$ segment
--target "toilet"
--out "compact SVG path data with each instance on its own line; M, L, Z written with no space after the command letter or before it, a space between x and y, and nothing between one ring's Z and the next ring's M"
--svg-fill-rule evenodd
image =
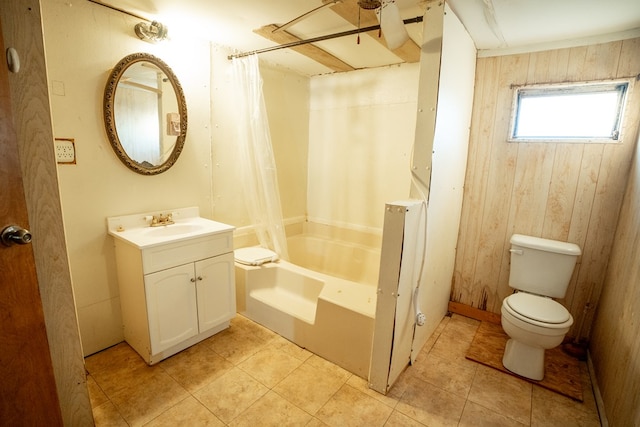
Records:
M516 291L503 300L501 311L501 321L504 331L510 338L507 342L503 358L503 366L508 370L523 377L541 381L544 377L544 358L545 350L556 347L562 343L573 322L573 318L567 309L552 298L564 298L578 257L581 253L580 247L574 244L518 234L514 234L510 240L511 265L508 285Z

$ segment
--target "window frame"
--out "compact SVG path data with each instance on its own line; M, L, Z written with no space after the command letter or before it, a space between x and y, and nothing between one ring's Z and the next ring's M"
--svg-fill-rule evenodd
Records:
M629 94L633 88L633 79L617 79L613 80L602 80L582 82L570 82L551 84L541 84L511 85L513 91L508 141L518 143L524 142L581 143L621 143L623 139L624 120ZM543 95L547 93L551 96L563 93L581 93L598 92L598 89L614 89L621 86L625 87L620 91L616 123L616 129L609 138L589 137L534 137L518 137L514 135L517 129L520 101L523 94Z

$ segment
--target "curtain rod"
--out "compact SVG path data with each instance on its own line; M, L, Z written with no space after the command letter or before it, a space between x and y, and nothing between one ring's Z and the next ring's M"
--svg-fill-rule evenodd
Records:
M114 10L125 14L133 17L150 23L151 21L147 18L140 16L125 10L105 3L99 0L86 0L88 1L95 4Z
M281 49L295 47L311 43L337 38L380 29L380 24L368 27L327 35L305 40L300 40L284 44L242 53L234 54L228 56L228 60L249 56L255 54L259 54ZM417 17L403 20L404 24L419 23L423 21L422 15Z

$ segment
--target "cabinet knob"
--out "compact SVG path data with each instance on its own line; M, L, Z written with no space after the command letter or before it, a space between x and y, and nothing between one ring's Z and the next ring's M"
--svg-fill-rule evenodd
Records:
M200 276L198 276L197 279L198 281L202 281L204 279Z
M195 278L191 278L190 281L190 282L195 283L196 279Z

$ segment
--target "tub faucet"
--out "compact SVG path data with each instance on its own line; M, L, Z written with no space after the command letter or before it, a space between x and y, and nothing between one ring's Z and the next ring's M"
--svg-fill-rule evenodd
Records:
M168 213L170 214L159 214L158 216L154 215L152 217L150 226L152 227L163 226L173 224L175 223L172 217L172 213Z

